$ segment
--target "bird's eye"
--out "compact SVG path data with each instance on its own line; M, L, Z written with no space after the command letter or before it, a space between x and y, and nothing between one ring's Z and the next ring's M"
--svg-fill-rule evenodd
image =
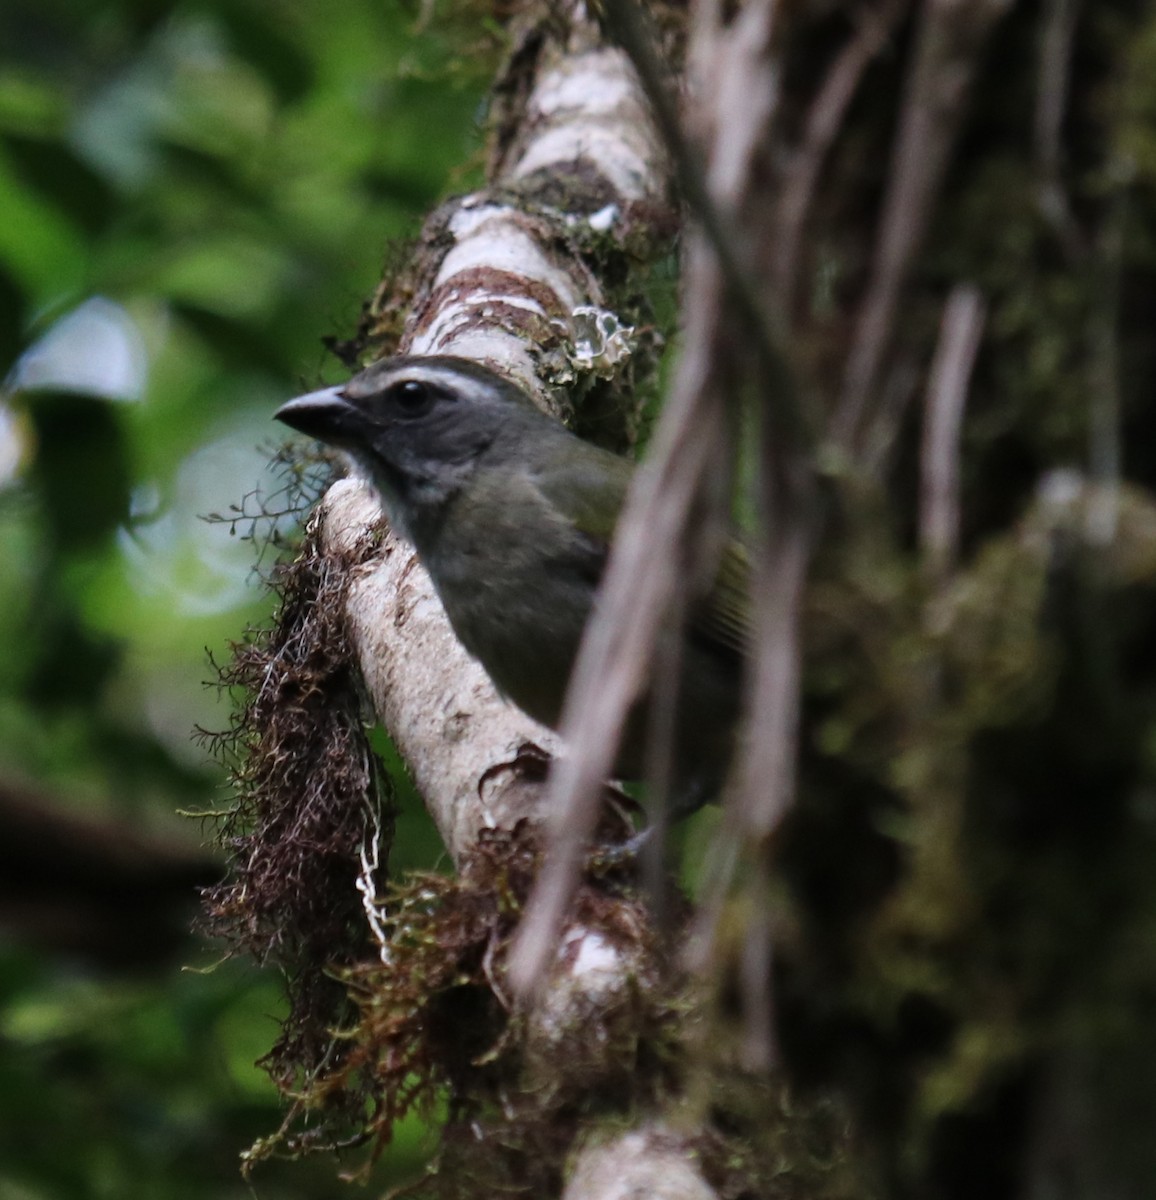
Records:
M413 379L400 382L392 391L397 406L405 416L420 416L429 410L433 403L434 397L433 391L426 383Z

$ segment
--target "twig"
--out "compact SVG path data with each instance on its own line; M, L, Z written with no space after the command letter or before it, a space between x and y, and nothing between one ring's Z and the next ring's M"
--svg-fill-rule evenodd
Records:
M951 572L956 557L959 537L960 435L970 376L981 339L984 320L984 305L979 290L972 285L957 285L946 300L940 332L926 393L921 458L921 483L919 525L920 546L929 580L941 583Z
M801 659L801 616L803 591L816 525L816 510L802 489L777 486L769 476L776 465L765 452L762 463L764 502L785 501L762 515L764 538L756 564L755 599L756 658L754 664L747 747L741 777L744 784L736 797L741 835L757 854L756 875L750 884L752 908L744 933L740 978L744 1030L743 1051L747 1068L769 1070L776 1060L771 973L772 937L770 893L766 877L766 840L778 826L794 799L798 732ZM722 912L721 895L712 907L715 914Z
M705 858L701 894L680 955L681 963L688 972L703 978L710 978L718 941L717 934L739 867L743 849L741 836L733 813L729 808L724 814L722 825L708 847Z
M633 0L608 0L606 11L607 28L633 64L652 107L658 128L674 166L679 187L715 252L727 284L763 362L763 373L786 432L810 449L817 439L816 420L809 414L782 345L782 321L770 308L752 273L745 266L729 220L735 206L742 170L755 146L737 147L727 156L716 156L708 170L684 133L675 101L667 84L667 73L654 50L654 38L646 17ZM735 21L743 21L735 49L754 60L769 49L772 4L763 0L747 6ZM751 107L728 133L733 146L737 130L761 130L770 113L759 114L761 87L747 88L745 102ZM711 5L699 4L695 14L698 28L711 31L700 36L718 42L718 14ZM736 70L731 80L751 79Z
M1062 179L1061 133L1068 95L1073 43L1080 0L1047 0L1043 21L1037 96L1034 126L1035 153L1039 178L1039 206L1043 215L1056 231L1071 261L1077 263L1083 261L1087 253L1086 240L1073 213Z
M802 140L782 185L772 230L776 245L772 266L776 294L784 312L790 312L798 265L802 250L803 230L818 179L832 144L867 67L889 37L909 0L885 0L880 10L864 10L857 30L833 63L807 114Z
M902 349L886 372L880 387L880 397L870 420L865 426L861 439L862 447L858 461L862 477L866 479L884 479L888 477L907 408L918 389L924 374L910 350Z
M1057 176L1061 163L1061 131L1068 92L1073 38L1080 0L1047 0L1040 46L1040 66L1034 128L1036 158L1043 174L1048 177Z
M746 923L740 960L740 983L742 999L743 1033L741 1051L743 1069L750 1071L769 1071L775 1067L779 1057L774 1025L773 958L773 926L771 914L771 897L765 864L760 863L760 869L750 884L751 910Z
M1122 188L1114 198L1100 237L1093 278L1097 300L1091 315L1089 359L1089 388L1091 399L1089 446L1090 477L1098 486L1093 490L1087 518L1087 535L1093 543L1106 544L1114 538L1117 528L1121 469L1119 360L1118 331L1123 228L1127 212L1127 194Z
M755 582L755 626L757 651L753 667L751 689L751 729L743 772L741 824L745 834L760 840L775 830L793 795L795 748L798 716L797 701L800 663L799 624L803 586L811 553L814 509L801 497L794 499L789 510L776 512L780 529L775 531L757 566Z
M649 839L644 851L643 880L660 925L664 916L662 897L665 866L665 846L669 823L670 804L674 791L675 736L684 650L686 592L676 587L672 592L655 647L650 702L648 710L649 725L646 750L647 810ZM687 565L681 561L675 569Z
M580 855L594 825L597 809L591 801L611 769L627 711L644 686L660 622L679 581L680 542L722 421L712 390L713 349L723 317L723 285L716 261L697 239L691 253L688 274L695 297L678 374L655 435L650 461L637 472L612 548L597 616L588 626L572 677L561 721L561 735L571 752L558 763L545 808L551 816L550 850L509 957L510 984L522 995L538 989L578 877Z
M833 425L833 437L844 450L853 454L873 393L883 359L892 339L898 301L927 226L963 112L965 99L986 37L1012 0L926 0L920 23L917 47L907 85L882 215L871 280L863 298Z

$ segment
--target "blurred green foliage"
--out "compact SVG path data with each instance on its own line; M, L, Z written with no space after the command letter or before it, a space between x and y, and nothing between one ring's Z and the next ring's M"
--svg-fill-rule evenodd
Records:
M227 713L209 688L205 647L217 653L268 605L253 569L258 541L275 522L204 522L204 514L276 510L278 480L268 472L274 405L298 389L341 377L345 370L322 349L322 335L348 336L380 275L390 242L416 233L425 210L448 190L468 188L480 166L479 109L493 64L476 22L449 36L394 0L121 0L8 0L0 10L0 380L0 781L44 790L62 807L195 845L202 832L175 811L220 807L221 774L190 738L194 725L223 729ZM279 1002L277 979L235 962L207 975L175 970L127 981L17 943L0 929L0 1196L36 1198L245 1196L236 1155L279 1121L278 1099L254 1061L271 1046ZM333 1165L319 1162L257 1176L259 1194L296 1197L333 1194ZM417 1126L401 1138L382 1174L414 1164L423 1132ZM190 942L184 961L209 965L214 949Z

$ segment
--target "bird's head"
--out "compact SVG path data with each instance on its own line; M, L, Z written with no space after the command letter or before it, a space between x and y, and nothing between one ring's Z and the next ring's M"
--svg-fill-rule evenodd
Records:
M416 526L466 484L483 456L505 456L519 442L520 431L548 420L521 389L476 362L447 356L435 357L404 356L381 360L343 384L302 395L282 405L274 417L295 429L345 452L378 492L391 522L412 536Z

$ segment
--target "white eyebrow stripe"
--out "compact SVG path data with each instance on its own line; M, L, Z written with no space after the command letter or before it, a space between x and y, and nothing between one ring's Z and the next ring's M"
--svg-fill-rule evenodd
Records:
M461 387L463 376L455 367L430 363L424 363L417 359L413 359L381 377L377 387L381 391L386 391L401 383L410 381L444 387L448 390L455 390Z

